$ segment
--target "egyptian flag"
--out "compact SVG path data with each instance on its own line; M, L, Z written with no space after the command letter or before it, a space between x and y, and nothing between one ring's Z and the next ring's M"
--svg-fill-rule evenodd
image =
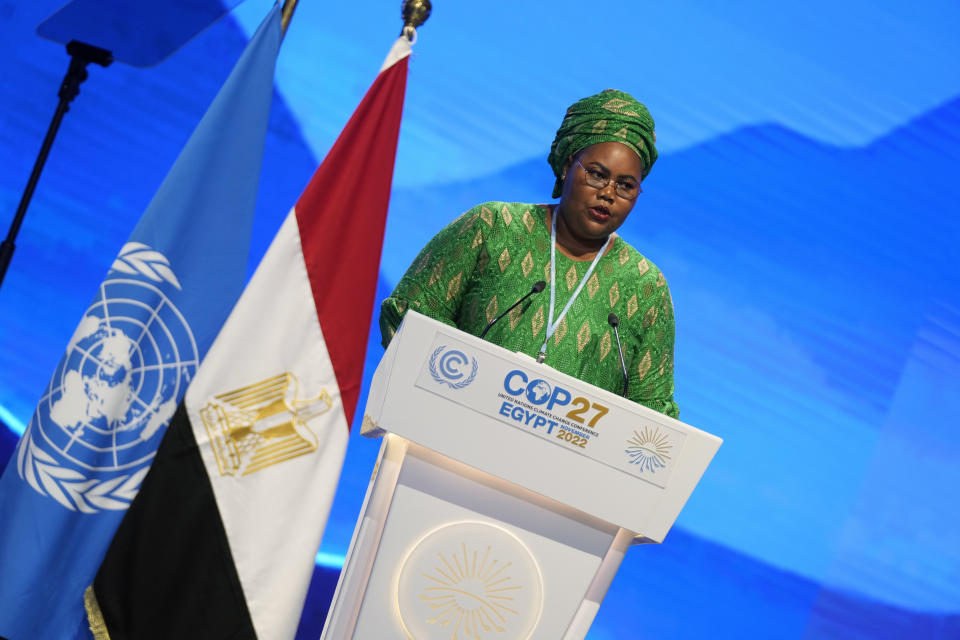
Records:
M404 95L410 44L400 37L364 99L284 223L206 357L174 417L152 467L116 535L87 596L88 617L95 636L115 640L161 638L294 638L348 440L348 428L356 407L373 304Z

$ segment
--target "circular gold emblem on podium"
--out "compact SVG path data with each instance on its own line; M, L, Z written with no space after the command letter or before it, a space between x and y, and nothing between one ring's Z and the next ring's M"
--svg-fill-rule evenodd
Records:
M413 548L404 560L397 585L397 602L401 620L408 637L419 640L487 639L524 639L530 636L540 619L543 599L542 579L539 567L527 547L513 534L498 526L480 522L459 522L441 527L424 536Z

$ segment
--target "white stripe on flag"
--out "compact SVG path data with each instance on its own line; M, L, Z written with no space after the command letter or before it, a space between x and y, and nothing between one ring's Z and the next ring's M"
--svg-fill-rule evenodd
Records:
M343 460L349 434L337 384L318 318L304 262L295 214L291 211L205 360L186 397L186 407L211 483L252 619L259 638L293 638Z

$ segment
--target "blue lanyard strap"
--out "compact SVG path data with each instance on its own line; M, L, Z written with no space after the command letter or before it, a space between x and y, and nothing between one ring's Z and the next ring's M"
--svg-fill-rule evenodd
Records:
M603 246L595 256L587 271L555 321L554 317L556 294L556 239L557 219L559 211L559 206L552 211L550 274L550 300L545 340L540 350L538 361L542 363L546 356L547 344L595 269L600 259L605 253L612 239L612 235L608 236Z

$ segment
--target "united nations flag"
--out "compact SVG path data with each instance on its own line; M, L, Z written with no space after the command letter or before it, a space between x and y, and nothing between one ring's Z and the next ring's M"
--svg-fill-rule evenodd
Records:
M148 471L167 426L205 354L242 290L273 85L273 72L281 34L278 7L273 10L249 45L147 208L80 321L0 483L0 636L15 638L73 638L85 624L84 591L91 582L118 525Z

